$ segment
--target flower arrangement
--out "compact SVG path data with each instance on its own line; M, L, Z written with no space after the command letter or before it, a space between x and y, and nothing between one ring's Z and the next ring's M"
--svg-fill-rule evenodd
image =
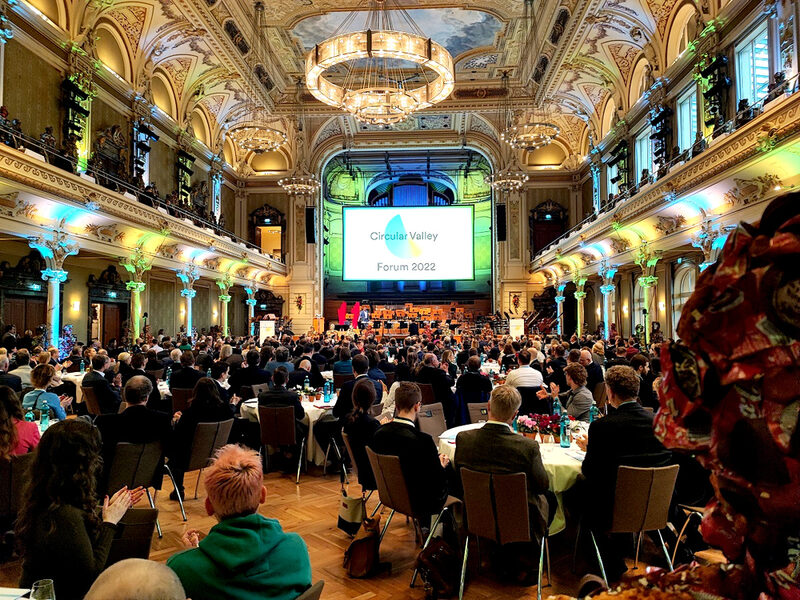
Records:
M518 431L524 434L527 433L537 433L536 424L534 420L531 415L519 415L517 418L517 427Z
M560 417L557 415L535 414L529 415L519 415L517 418L517 427L520 432L525 433L538 433L544 435L558 435L560 431ZM571 416L570 421L575 420Z

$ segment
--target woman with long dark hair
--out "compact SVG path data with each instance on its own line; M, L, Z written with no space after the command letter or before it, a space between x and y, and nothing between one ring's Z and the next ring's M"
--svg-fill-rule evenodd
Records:
M175 441L174 448L170 461L177 488L170 495L170 499L177 500L177 492L184 498L183 482L195 431L198 423L219 422L234 418L234 408L232 404L222 399L214 380L208 377L201 377L194 386L191 404L183 413L176 413L179 419L175 428Z
M122 488L110 498L106 496L99 512L96 482L102 463L100 456L101 444L98 429L82 419L72 419L56 423L46 430L36 451L16 528L16 537L23 560L20 587L30 588L35 580L53 579L57 600L81 600L97 576L104 568L116 527L127 510L141 498L143 490Z
M362 378L354 386L352 392L353 411L348 415L343 428L343 432L348 435L348 439L358 471L358 479L363 491L376 489L375 479L366 452L366 448L380 424L370 413L370 409L375 402L377 394L372 381L367 378Z
M25 422L22 407L14 391L9 386L0 386L0 460L7 460L13 455L25 454L32 451L38 445L40 438L38 426L35 422Z

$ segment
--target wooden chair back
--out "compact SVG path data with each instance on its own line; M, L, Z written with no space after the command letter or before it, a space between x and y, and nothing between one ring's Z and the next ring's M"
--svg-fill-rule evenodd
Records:
M193 389L187 388L171 388L172 402L172 409L173 413L178 412L183 412L191 405L193 393Z
M610 533L634 533L664 529L667 525L670 506L680 465L668 465L670 466L645 468L626 466L620 466L618 469Z
M86 387L82 386L81 389L83 400L86 404L88 414L92 416L96 416L101 414L99 403L95 390L91 387Z
M440 436L447 428L443 407L442 403L434 403L422 406L417 414L417 422L420 430L425 433L429 434L433 439L435 444L438 446Z
M376 454L371 448L367 447L366 452L375 477L381 503L390 509L410 517L415 517L406 483L403 474L399 457L397 456Z
M259 406L258 409L262 445L275 447L295 445L297 442L296 435L294 407L290 406Z

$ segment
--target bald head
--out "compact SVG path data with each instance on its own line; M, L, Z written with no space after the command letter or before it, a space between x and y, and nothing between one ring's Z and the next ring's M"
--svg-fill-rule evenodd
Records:
M590 351L585 349L581 350L579 362L582 366L586 367L592 363L593 359Z
M147 560L134 558L120 561L103 571L95 581L84 600L187 600L183 587L175 572L163 564Z

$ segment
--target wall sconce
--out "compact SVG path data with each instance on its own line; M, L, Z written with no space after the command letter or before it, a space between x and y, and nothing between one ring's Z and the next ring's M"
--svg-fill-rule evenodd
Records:
M665 302L661 301L660 303L659 301L659 310L662 312L664 312L666 308Z
M623 305L622 310L625 315L629 314L628 313L628 307L627 305Z
M80 310L80 302L81 301L77 300L71 303L71 310L74 312L79 312Z
M214 309L212 315L213 313L213 318L215 318L215 320L218 316L218 310Z

